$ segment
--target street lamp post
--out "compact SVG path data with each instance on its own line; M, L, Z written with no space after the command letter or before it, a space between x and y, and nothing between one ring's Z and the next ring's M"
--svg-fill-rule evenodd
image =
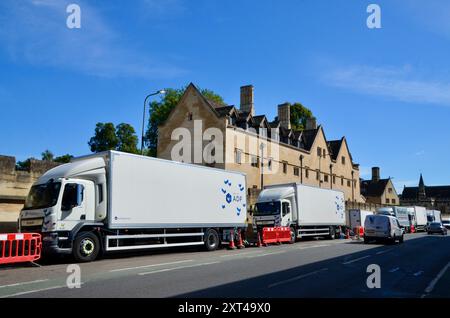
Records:
M144 104L143 115L142 123L141 142L141 155L145 154L144 153L144 135L145 117L147 100L152 96L154 96L160 94L164 94L167 92L164 90L160 90L156 92L148 95L147 95L144 100Z
M264 153L263 153L265 145L262 143L260 144L261 154L261 190L263 190L264 182Z

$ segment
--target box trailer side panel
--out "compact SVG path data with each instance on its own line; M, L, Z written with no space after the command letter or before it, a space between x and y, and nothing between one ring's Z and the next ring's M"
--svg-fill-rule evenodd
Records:
M339 191L318 188L297 184L297 193L298 225L302 226L313 225L345 225L346 220L345 213L345 205L344 194Z
M373 215L374 213L373 211L369 211L357 209L350 209L348 215L349 213L349 220L347 221L347 225L351 227L353 229L359 226L364 227L366 217L369 215Z
M112 152L110 160L110 180L109 225L110 229L131 228L212 227L220 227L245 226L247 205L246 204L246 190L245 175L238 173L157 159L127 154Z
M417 206L413 208L415 208L416 220L417 227L418 226L423 226L427 225L427 215L426 208L424 207Z

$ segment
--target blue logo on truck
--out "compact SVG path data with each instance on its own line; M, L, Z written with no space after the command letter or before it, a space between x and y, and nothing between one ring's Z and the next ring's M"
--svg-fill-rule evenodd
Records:
M225 203L221 205L222 210L228 208L235 209L235 213L239 216L243 210L245 210L246 205L244 200L243 193L245 189L241 184L236 185L232 188L232 183L228 179L224 181L225 187L221 187L221 193L224 195Z

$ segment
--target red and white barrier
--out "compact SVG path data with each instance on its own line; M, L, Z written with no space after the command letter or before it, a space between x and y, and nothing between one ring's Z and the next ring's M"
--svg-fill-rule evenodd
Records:
M0 234L0 264L5 264L25 262L32 262L37 260L41 257L42 243L40 234L32 233L15 233L13 234Z
M290 242L291 240L291 232L290 227L264 227L262 233L262 242L264 245L271 244L277 244L285 242Z

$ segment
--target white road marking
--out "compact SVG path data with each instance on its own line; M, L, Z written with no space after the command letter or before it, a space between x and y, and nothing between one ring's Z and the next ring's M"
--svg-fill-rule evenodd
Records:
M182 269L191 268L209 265L220 263L221 262L207 262L209 263L205 263L190 265L177 267L173 268L169 268L165 269L157 270L149 272L138 273L140 276L158 273L165 272Z
M305 278L310 276L315 275L321 272L327 271L328 269L329 268L325 268L312 272L298 276L285 280L274 283L269 285L268 288L272 288L278 286L282 284L290 283L294 281L301 280L299 279Z
M315 248L319 247L323 247L332 246L330 245L322 244L324 245L319 245L307 246L303 246L296 248L300 250L307 249Z
M389 250L380 251L376 253L376 255L380 255L388 252L392 250L393 249L387 249Z
M425 272L423 271L419 271L413 274L416 278L417 277L423 274Z
M28 294L41 292L51 290L65 288L67 288L67 285L58 285L60 286L55 286L39 289L31 290L17 293L8 295L0 296L0 298L4 298L15 297L24 295ZM85 283L81 283L82 286Z
M432 292L435 286L442 277L450 267L450 261L438 274L430 283L425 290L425 294L428 294ZM426 295L422 295L423 298Z
M222 255L219 257L223 258L232 257L242 256L258 254L262 251L260 249L259 251L249 252L242 253L236 254L230 254Z
M31 281L25 282L17 283L6 285L4 285L0 286L0 290L1 288L14 287L24 285L32 284L37 283L48 281L48 279L42 279L40 280Z
M345 265L353 263L367 258L371 257L371 255L366 255L368 256L365 256L355 259L342 263L342 265Z
M248 258L253 258L266 256L275 255L279 254L286 253L286 251L278 251L280 252L276 252L268 253L260 254L249 256L246 257Z
M401 268L397 267L395 268L394 268L388 271L391 273L393 273L399 270Z
M132 270L145 268L161 266L168 265L184 263L188 262L192 262L194 260L181 260L183 261L179 261L164 263L154 264L139 266L135 267L123 268L111 270L108 272L116 272Z

